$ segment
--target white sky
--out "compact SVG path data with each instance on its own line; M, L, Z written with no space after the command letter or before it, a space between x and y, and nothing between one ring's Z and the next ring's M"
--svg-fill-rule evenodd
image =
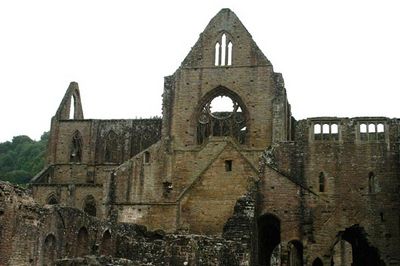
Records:
M349 0L323 1L319 0L269 1L232 0L228 1L209 0L195 1L183 0L154 1L48 0L1 0L0 5L0 142L11 140L12 136L24 134L38 140L43 131L49 130L50 122L70 82L75 80L79 83L85 118L131 118L161 115L161 96L163 88L163 77L172 74L178 67L209 21L221 8L229 7L236 13L251 34L258 45L274 66L275 71L283 73L293 114L296 119L317 116L377 116L400 117L399 101L400 41L400 1L395 0L365 1Z

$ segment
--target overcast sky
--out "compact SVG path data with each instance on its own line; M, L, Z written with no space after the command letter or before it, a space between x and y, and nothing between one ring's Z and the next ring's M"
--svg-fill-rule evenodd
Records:
M112 118L135 118L161 115L161 96L163 88L163 77L171 74L176 70L212 17L222 8L227 7L233 10L251 34L258 45L274 66L274 71L283 73L293 115L297 119L319 116L377 116L400 117L399 99L400 29L400 1L349 1L296 0L292 1L221 1L215 0L187 1L127 1L75 0L61 1L1 0L0 5L0 91L1 95L0 112L0 142L11 140L13 136L25 134L37 140L44 131L49 130L50 122L70 82L75 80L79 83L85 118L107 119Z

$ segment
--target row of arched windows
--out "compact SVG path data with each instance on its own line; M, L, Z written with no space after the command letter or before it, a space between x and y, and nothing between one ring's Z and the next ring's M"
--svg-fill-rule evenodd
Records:
M333 122L318 122L313 124L313 130L314 140L339 140L339 127L337 122L331 123ZM385 140L385 125L380 122L370 122L368 123L363 123L359 124L360 139L365 141L370 140Z
M104 139L103 143L104 149L104 162L114 163L118 163L120 160L120 149L118 143L118 135L111 129ZM83 139L81 134L77 129L72 136L70 147L70 157L69 155L70 162L76 163L80 163L82 160L83 143Z
M87 195L89 196L86 196L83 202L83 206L82 207L84 212L91 216L96 217L97 213L96 202L95 198L91 195ZM52 205L59 204L60 202L57 196L53 193L51 193L48 197L46 203L50 205Z
M313 129L314 135L314 139L317 140L338 140L339 138L339 127L337 123L315 123Z
M50 233L46 237L43 243L42 248L42 265L53 265L58 256L57 240L54 234ZM89 236L88 231L85 227L81 227L76 236L76 240L73 251L76 257L83 257L90 254L94 250L90 246ZM100 245L99 250L100 255L108 256L113 254L112 239L110 231L108 229L103 233Z
M381 140L385 140L385 127L383 123L362 123L359 125L360 139L361 140L366 141Z

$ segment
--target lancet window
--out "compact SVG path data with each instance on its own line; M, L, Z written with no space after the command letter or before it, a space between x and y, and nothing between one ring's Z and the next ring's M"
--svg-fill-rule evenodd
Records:
M222 34L221 38L215 45L215 66L232 66L232 62L233 44L228 35L224 33L225 34Z

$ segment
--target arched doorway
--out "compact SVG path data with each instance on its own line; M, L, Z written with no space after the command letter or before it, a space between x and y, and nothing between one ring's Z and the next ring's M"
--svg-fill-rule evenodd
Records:
M332 265L345 266L349 265L350 266L352 265L353 258L352 249L352 245L348 242L342 239L340 239L335 245L333 249L333 255L332 253L331 263Z
M86 255L88 255L89 245L89 240L87 228L83 227L79 230L77 237L76 250L76 256L78 257L82 257Z
M112 253L113 248L112 247L112 243L111 234L109 230L108 230L104 232L101 243L100 248L100 254L103 255L107 256L112 255L113 251Z
M271 214L266 214L258 218L258 257L259 265L268 266L272 266L278 264L280 261L280 244L281 240L280 233L280 220L275 216Z
M296 240L295 240L288 242L288 265L291 266L303 266L303 246L301 242Z
M54 235L52 234L48 234L50 235L47 235L43 243L43 265L45 266L49 265L54 265L54 262L56 258L56 239Z
M323 266L323 263L321 259L319 258L317 258L313 261L312 266Z

